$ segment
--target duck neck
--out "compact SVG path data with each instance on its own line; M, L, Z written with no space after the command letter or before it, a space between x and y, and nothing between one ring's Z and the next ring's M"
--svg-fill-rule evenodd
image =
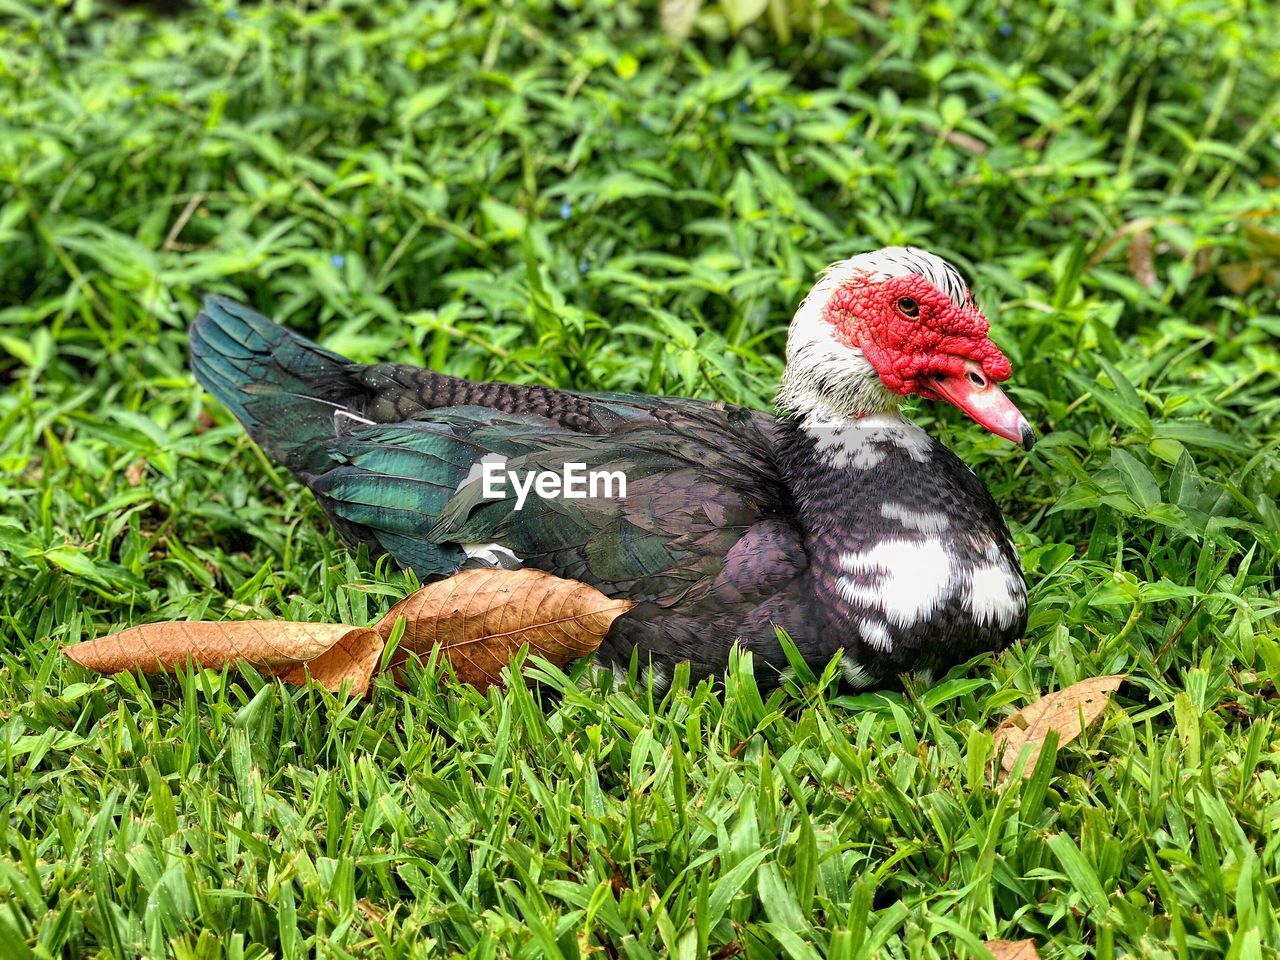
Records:
M897 414L902 399L884 387L874 369L860 352L847 351L843 356L791 357L784 371L775 404L782 414L813 426L825 424L835 426L848 421L857 421L869 416ZM814 361L807 363L796 362L802 359Z
M803 413L784 413L780 420L780 462L797 511L799 523L807 535L821 535L834 549L859 538L869 525L879 527L881 522L869 523L868 511L878 517L883 502L899 495L911 496L910 475L931 461L936 441L901 414L896 407L849 418L827 407L813 407Z
M914 504L920 485L919 475L934 457L936 444L929 435L901 415L896 408L854 417L843 417L828 408L813 408L802 414L785 414L780 421L780 461L796 511L796 521L804 536L816 588L835 610L846 606L839 592L848 556L872 549L878 537L897 532L904 504Z

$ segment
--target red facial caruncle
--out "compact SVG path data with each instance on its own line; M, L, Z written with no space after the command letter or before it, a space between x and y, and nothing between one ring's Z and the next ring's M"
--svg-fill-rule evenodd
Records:
M989 323L967 295L962 306L922 275L911 273L886 279L862 275L833 292L823 317L834 326L838 341L863 353L887 389L901 395L917 393L926 398L950 402L989 430L1029 448L1035 437L1025 418L995 384L1010 378L1011 362L988 337Z
M1012 365L988 336L989 325L984 315L971 304L960 307L922 275L910 274L877 282L869 279L846 284L834 293L827 308L827 319L835 326L842 343L860 349L876 369L886 387L898 394L920 393L929 397L928 374L960 374L966 359L978 363L988 379L999 383L1009 378Z

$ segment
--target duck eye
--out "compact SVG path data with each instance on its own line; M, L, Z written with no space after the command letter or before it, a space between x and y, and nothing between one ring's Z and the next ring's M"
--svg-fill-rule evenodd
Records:
M908 297L903 297L898 300L896 305L899 312L905 317L914 318L918 317L919 313L919 304L915 299Z

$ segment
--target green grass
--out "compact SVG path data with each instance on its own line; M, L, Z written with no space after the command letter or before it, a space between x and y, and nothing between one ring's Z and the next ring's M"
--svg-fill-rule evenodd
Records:
M1280 315L1277 311L1280 17L1264 2L840 3L783 43L762 23L735 42L703 33L675 48L659 33L656 12L592 0L518 5L394 0L210 6L154 23L83 0L65 7L3 0L0 45L0 956L361 957L950 957L989 937L1036 937L1045 957L1275 957L1280 939L1280 640L1276 599L1280 527ZM1015 365L1012 395L1046 436L1030 456L929 404L915 412L973 465L1008 512L1033 590L1027 643L924 689L843 699L812 684L761 699L740 663L723 693L680 685L660 702L635 685L578 687L547 672L548 691L475 694L429 673L363 701L212 671L156 680L92 677L60 658L58 646L149 619L249 616L373 620L407 588L401 575L338 549L311 497L271 466L185 373L185 329L203 291L233 292L354 357L407 359L466 376L770 402L790 313L822 264L898 241L928 246L964 267ZM1042 693L1103 672L1131 676L1101 725L1003 787L986 772L996 723Z

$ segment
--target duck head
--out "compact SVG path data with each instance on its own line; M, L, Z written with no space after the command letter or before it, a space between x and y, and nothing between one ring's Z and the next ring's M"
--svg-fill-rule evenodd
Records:
M788 338L787 363L777 403L780 410L799 416L829 420L857 418L894 410L905 396L913 394L951 404L993 433L1030 449L1036 439L1029 422L996 384L1011 376L1011 363L988 336L989 325L958 271L943 259L916 247L889 247L832 264L805 298L792 321Z

